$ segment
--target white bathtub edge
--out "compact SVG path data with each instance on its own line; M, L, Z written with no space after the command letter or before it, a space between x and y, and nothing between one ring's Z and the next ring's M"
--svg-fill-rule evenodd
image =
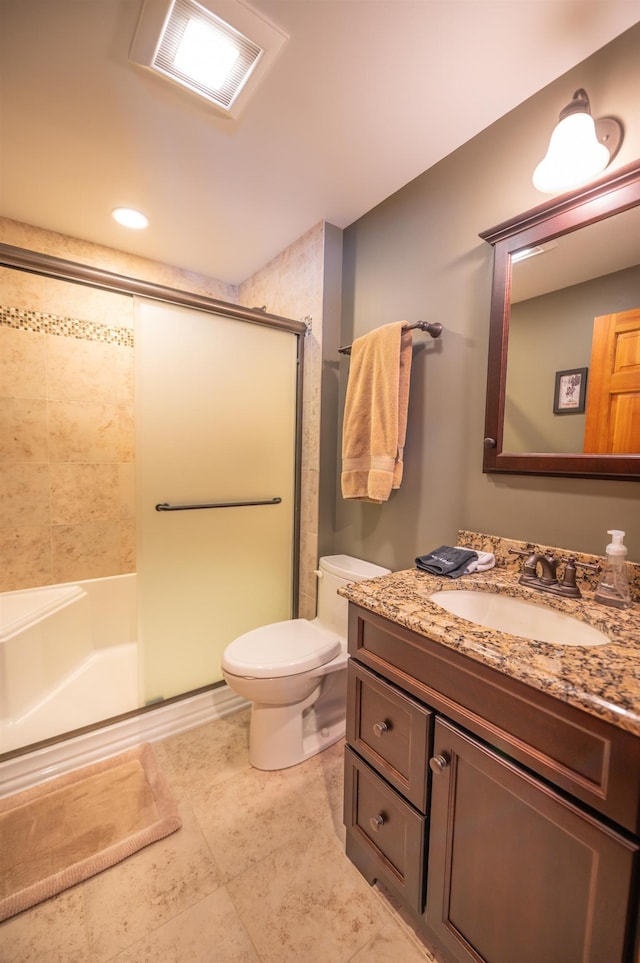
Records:
M249 707L250 703L233 693L227 686L223 686L165 705L161 705L150 711L5 761L0 764L0 798L31 787L51 778L117 754L144 742L155 742Z

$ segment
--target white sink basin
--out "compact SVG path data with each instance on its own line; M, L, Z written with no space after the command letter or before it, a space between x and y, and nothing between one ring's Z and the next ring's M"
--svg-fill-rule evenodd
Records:
M562 645L596 646L608 643L610 639L600 631L581 621L563 613L516 598L505 595L469 590L451 590L434 592L429 598L450 613L482 626L533 640Z

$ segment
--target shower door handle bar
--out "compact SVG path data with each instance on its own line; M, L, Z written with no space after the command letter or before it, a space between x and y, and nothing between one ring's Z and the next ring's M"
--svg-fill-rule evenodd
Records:
M271 499L228 502L177 505L172 505L169 503L162 503L156 504L155 508L157 512L189 511L194 510L238 507L268 505L273 505L281 503L281 497L275 497Z

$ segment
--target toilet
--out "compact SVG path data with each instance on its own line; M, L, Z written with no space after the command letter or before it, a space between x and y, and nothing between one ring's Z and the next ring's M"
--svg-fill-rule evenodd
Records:
M293 619L265 625L239 636L226 647L221 660L224 680L232 690L252 703L249 742L249 762L259 770L276 770L294 766L331 745L345 735L348 601L336 593L341 585L388 574L390 570L347 555L321 557L316 575L319 579L317 616L314 620Z

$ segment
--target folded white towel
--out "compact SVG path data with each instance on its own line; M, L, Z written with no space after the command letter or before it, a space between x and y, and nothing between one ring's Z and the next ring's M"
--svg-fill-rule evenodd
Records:
M476 549L475 550L478 556L478 558L471 561L464 571L464 574L470 574L474 572L480 572L488 570L495 566L495 553L483 552ZM462 546L455 546L458 548L465 548Z

